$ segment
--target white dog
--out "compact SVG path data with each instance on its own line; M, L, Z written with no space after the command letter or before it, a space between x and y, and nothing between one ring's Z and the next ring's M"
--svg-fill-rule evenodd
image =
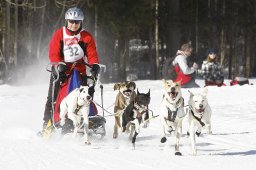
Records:
M161 120L162 134L161 143L165 143L167 139L166 138L166 132L172 133L170 132L175 131L176 140L175 151L175 155L181 155L181 154L179 150L179 143L182 132L182 121L185 116L184 107L184 100L182 97L181 91L181 87L179 83L175 83L171 81L169 82L163 79L163 82L165 91L163 99L161 105L160 122Z
M195 133L198 137L200 135L202 127L207 129L207 133L210 134L212 133L211 128L211 120L210 122L212 112L207 100L207 98L206 96L208 91L207 88L204 88L204 90L202 93L198 93L194 94L190 92L189 107L189 119L188 117L189 123L189 133L191 142L192 154L192 155L196 155L195 138Z
M89 120L88 116L89 114L89 108L92 97L88 94L88 86L81 86L80 88L76 88L63 99L60 105L60 116L61 120L60 124L62 127L65 123L66 116L73 121L74 129L74 138L77 134L78 129L79 130L82 125L84 126L84 140L85 144L90 144L88 132ZM83 123L81 126L80 124L83 117Z

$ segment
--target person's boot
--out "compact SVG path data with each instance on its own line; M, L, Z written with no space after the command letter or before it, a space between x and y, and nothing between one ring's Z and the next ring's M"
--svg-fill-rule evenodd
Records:
M50 120L46 121L44 121L42 131L38 132L38 136L40 136L44 138L49 139L51 136L53 129L52 121Z

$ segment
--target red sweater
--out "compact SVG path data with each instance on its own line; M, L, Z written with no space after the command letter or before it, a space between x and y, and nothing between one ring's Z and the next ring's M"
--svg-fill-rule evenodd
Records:
M63 50L61 46L61 42L63 42L63 27L61 27L55 32L50 42L49 47L49 59L51 63L60 62L64 62ZM99 63L98 58L98 56L94 39L90 33L84 30L83 29L80 33L81 36L79 41L81 41L85 43L85 48L86 46L85 53L89 64L97 64ZM86 74L86 66L83 64L79 64L74 67L81 73ZM66 29L65 29L67 34L70 35L72 34ZM70 68L72 65L72 63L66 63ZM77 61L78 62L84 60L84 58Z

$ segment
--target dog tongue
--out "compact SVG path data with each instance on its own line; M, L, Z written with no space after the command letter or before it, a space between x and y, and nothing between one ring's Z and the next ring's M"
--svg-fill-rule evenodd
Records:
M205 110L202 109L197 109L198 112L201 113Z
M169 92L169 96L174 99L175 99L177 95L176 94L175 92Z
M125 92L124 94L128 96L130 95L130 92Z

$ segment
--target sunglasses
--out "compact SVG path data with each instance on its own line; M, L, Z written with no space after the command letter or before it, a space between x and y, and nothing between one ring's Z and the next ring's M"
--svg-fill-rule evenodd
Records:
M68 20L69 23L74 24L75 23L76 24L80 24L82 22L79 20Z

